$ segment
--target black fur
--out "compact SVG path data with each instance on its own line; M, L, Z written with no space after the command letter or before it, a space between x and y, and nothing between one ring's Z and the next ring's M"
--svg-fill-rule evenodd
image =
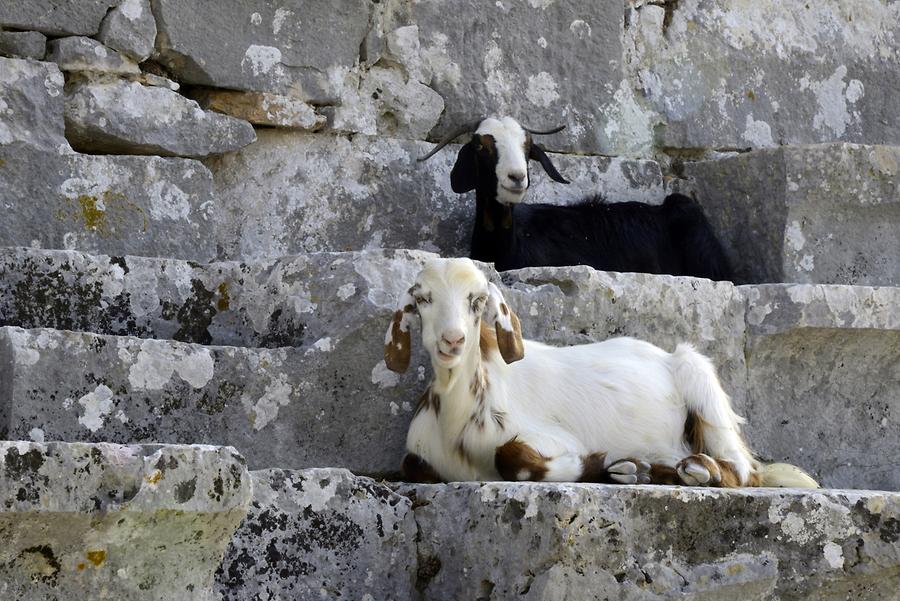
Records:
M451 175L451 185L458 194L476 189L476 218L472 237L471 258L495 264L498 271L536 266L588 265L598 270L694 276L718 280L731 280L731 270L722 248L700 206L695 200L680 194L670 194L660 206L634 202L608 203L595 196L573 206L538 204L503 205L496 200L497 181L495 167L498 157L486 152L477 135L460 150ZM538 145L530 144L529 157L540 162L554 180L565 182Z

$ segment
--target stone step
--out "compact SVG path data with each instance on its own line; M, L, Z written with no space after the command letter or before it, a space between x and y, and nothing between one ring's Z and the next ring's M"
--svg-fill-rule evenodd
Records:
M243 459L234 449L203 446L151 445L147 446L49 442L0 442L0 534L5 542L0 550L0 597L20 601L44 601L50 599L95 599L201 601L214 599L214 576L228 542L247 513L251 499L251 478Z
M894 599L900 584L900 493L840 490L800 491L781 489L724 490L704 488L496 483L460 483L445 485L387 485L331 468L298 471L266 470L253 472L254 498L249 514L234 537L217 576L217 589L225 600L321 596L364 599L585 599L592 598L625 599Z
M900 285L900 147L845 144L827 144L752 151L727 158L685 164L684 173L696 197L700 200L732 261L736 282L785 282L876 285Z
M71 253L37 253L52 262L68 255L72 268L55 266L42 276L9 268L2 278L10 288L1 295L5 324L78 328L92 323L71 318L83 307L104 307L113 320L98 320L99 329L125 330L140 337L64 332L52 329L4 328L5 399L10 435L51 439L134 441L203 442L236 445L253 467L339 465L366 473L391 473L398 465L410 416L431 372L427 356L417 345L410 370L401 377L387 370L381 357L384 332L399 297L429 254L410 251L370 251L359 253L322 253L254 265L222 264L198 266L178 262L125 259L114 261ZM669 349L686 340L713 358L725 387L740 412L748 417L747 435L764 459L798 462L829 486L899 489L896 430L900 415L900 297L900 289L812 285L735 286L690 278L597 272L587 268L542 268L489 276L502 285L527 337L563 346L630 334ZM173 334L195 339L203 336L218 347L150 339ZM223 337L243 347L220 346ZM182 304L164 308L169 297ZM279 348L255 348L262 341ZM188 296L204 290L196 302Z

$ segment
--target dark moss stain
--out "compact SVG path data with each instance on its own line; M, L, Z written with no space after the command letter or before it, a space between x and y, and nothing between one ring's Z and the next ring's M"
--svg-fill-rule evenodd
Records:
M192 283L193 295L178 309L176 318L180 328L174 335L174 339L179 341L203 344L212 344L212 337L208 330L217 311L214 301L214 293L206 289L201 281L194 279Z
M33 582L39 582L54 587L57 585L57 576L60 570L61 566L52 549L46 545L41 545L28 548L21 551L18 556L16 562L30 575Z
M177 468L179 464L178 460L173 456L169 456L167 457L163 456L158 459L154 467L159 470L163 472L167 470L173 470Z
M208 496L212 499L219 502L224 494L224 482L221 476L216 476L213 481L213 490L208 492Z
M437 575L440 571L442 566L440 559L435 556L430 556L419 559L419 564L417 569L415 585L416 590L423 593L431 582Z
M44 458L41 452L37 449L33 449L21 455L16 447L12 447L7 450L5 461L5 469L8 476L13 480L19 480L25 477L31 477L38 472L44 462Z
M244 388L242 385L226 381L220 383L216 392L211 395L209 391L204 390L203 394L197 402L197 407L205 414L210 415L222 413L231 401L240 396L243 392Z
M879 531L881 540L887 543L896 543L900 537L900 520L892 517L885 520L884 524Z
M279 308L274 311L270 316L266 330L260 337L258 345L263 348L274 348L294 346L302 346L306 327L304 323L295 321L294 318L284 316L283 310Z
M178 503L184 503L193 498L196 490L197 478L196 476L193 478L176 485L174 489L174 494L175 498Z

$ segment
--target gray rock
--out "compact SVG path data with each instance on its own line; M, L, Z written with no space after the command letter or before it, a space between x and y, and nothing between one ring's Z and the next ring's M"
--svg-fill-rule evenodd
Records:
M782 282L893 285L900 285L900 233L891 224L900 223L900 151L895 147L835 144L783 148L757 151L720 160L687 163L684 171L732 260L737 282Z
M257 125L314 131L320 130L325 124L326 120L324 116L317 113L316 108L299 99L274 94L210 89L199 89L191 92L190 96L204 108L236 117Z
M469 483L431 486L399 486L398 493L413 497L416 522L419 529L417 587L422 599L530 599L553 600L598 598L598 590L609 599L638 600L685 598L711 600L894 598L900 585L898 533L900 494L844 490L811 492L765 489L724 490L695 488L631 486Z
M95 599L205 601L214 599L213 575L231 536L246 513L251 499L251 479L242 458L232 449L190 446L154 445L149 447L69 443L1 442L0 447L0 532L5 542L0 551L0 593L5 598L27 601L88 598Z
M64 78L56 65L18 59L0 58L0 106L4 107L0 112L0 147L16 142L25 142L32 146L55 152L71 150L64 137L63 109L63 94ZM4 171L0 169L0 179Z
M165 88L144 86L135 82L84 82L71 83L66 90L66 132L74 148L82 152L100 153L141 154L202 158L209 155L235 151L255 141L256 137L252 126L247 122L214 112L202 110L197 103Z
M0 31L0 56L27 58L31 58L39 60L43 60L46 54L47 37L38 32L26 32Z
M109 47L121 51L137 62L142 62L150 56L154 49L157 31L155 19L151 11L150 0L123 0L119 5L108 13L102 23L97 39Z
M314 469L294 472L279 470L253 471L253 502L247 517L233 538L217 575L217 590L225 601L245 601L275 598L318 598L389 599L399 601L413 599L412 586L416 571L416 545L417 531L410 500L369 479L355 477L343 469Z
M318 104L335 103L338 92L332 79L355 65L369 25L370 3L363 0L342 0L327 3L304 0L291 0L275 4L261 0L228 0L217 2L214 11L198 0L152 0L159 30L157 57L181 82L215 87L289 95Z
M36 30L53 36L72 35L93 35L97 33L101 22L109 9L117 5L121 0L88 0L68 1L50 0L29 0L25 2L14 0L4 0L0 5L0 26L24 30Z
M847 5L835 3L813 5L765 0L749 4L715 0L685 0L666 3L666 8L648 6L630 11L629 26L625 32L627 69L632 86L659 115L663 123L656 140L659 146L681 148L757 148L788 144L806 144L839 140L877 144L900 144L900 124L885 116L899 112L900 100L892 91L900 88L900 72L896 68L900 55L900 8L896 3L866 0Z
M381 138L314 135L260 130L258 142L239 153L207 162L216 177L217 195L228 211L221 223L218 236L225 257L236 259L270 258L292 253L328 250L360 250L366 248L417 248L455 256L468 254L474 213L474 193L461 196L451 191L449 174L460 146L451 146L423 164L417 162L433 145ZM532 182L528 201L566 204L591 193L601 193L611 200L638 200L661 202L665 194L661 173L656 162L614 158L558 155L551 156L561 172L575 182L567 187L552 182L536 164L531 170Z
M783 459L802 465L820 475L823 485L900 491L900 445L896 436L900 416L900 289L839 286L784 285L780 286L742 286L737 289L747 298L747 365L749 377L746 414L750 417L746 432L756 448L766 456Z
M568 129L545 140L548 147L555 150L611 153L621 149L620 135L630 126L621 119L622 41L623 10L620 4L605 2L586 3L573 0L486 3L478 0L467 0L449 5L443 2L417 2L407 5L408 14L397 16L398 25L417 25L422 66L432 77L427 83L443 97L447 109L432 136L440 137L450 130L483 115L500 113L513 115L532 128L544 128L567 123Z
M50 41L48 60L57 63L62 71L71 72L89 72L119 75L140 75L140 70L137 64L133 60L93 39L85 37L67 37Z
M213 199L210 173L198 162L181 159L72 155L61 155L55 150L38 150L21 142L0 147L0 198L6 215L0 222L0 245L81 250L91 252L179 257L197 260L209 260L217 254L212 232L217 206Z

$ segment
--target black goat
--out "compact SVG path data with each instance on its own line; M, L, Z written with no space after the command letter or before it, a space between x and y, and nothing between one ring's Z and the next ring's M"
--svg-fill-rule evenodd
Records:
M718 280L731 279L731 270L723 251L698 203L685 195L672 194L659 206L634 202L608 203L597 197L590 197L575 205L520 204L529 186L527 159L537 160L554 181L567 184L541 147L532 141L530 133L551 133L526 130L511 118L481 120L470 141L461 148L451 174L451 186L457 194L476 190L476 218L472 237L471 258L494 263L499 271L536 266L588 265L599 270L694 276ZM448 142L450 137L433 150L426 159Z

